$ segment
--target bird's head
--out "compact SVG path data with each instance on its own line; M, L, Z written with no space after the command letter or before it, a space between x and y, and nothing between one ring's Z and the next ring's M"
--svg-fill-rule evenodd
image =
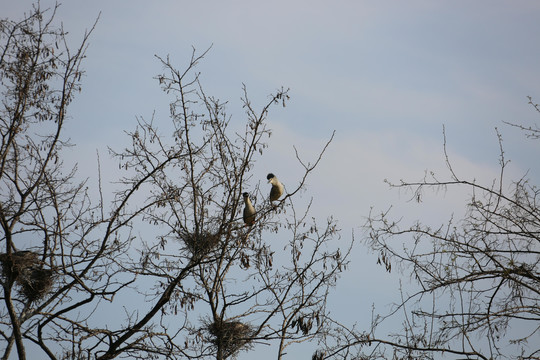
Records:
M272 173L270 173L267 175L267 179L269 183L273 181L271 180L275 178L275 175Z
M245 192L242 194L244 198L250 197L248 196L250 195L246 192Z

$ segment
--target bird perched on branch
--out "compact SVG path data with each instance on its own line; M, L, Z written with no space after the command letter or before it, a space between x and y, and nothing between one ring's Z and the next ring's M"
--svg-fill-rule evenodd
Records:
M243 210L243 220L246 225L251 226L254 224L255 220L255 213L256 213L255 209L250 200L248 192L244 192L243 195L245 206Z
M283 184L279 181L275 175L271 173L270 172L267 176L268 182L272 184L272 185L269 198L271 203L272 202L277 200L283 195L284 191L284 187Z

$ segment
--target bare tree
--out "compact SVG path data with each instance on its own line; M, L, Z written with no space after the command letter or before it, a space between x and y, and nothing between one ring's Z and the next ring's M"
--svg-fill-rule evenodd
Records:
M396 267L409 274L414 285L401 289L401 300L387 316L374 315L371 329L364 331L340 329L342 342L330 344L327 354L367 359L376 358L409 359L439 359L443 357L466 359L540 359L540 190L525 177L515 181L508 181L505 172L508 162L504 156L501 136L497 131L500 147L500 172L496 180L486 185L462 177L454 169L446 151L446 135L444 147L449 180L441 180L432 172L419 182L402 181L389 186L411 192L412 199L422 203L426 189L450 191L455 187L467 187L471 195L466 205L466 213L461 220L451 219L439 226L429 226L419 221L411 225L405 225L402 221L393 219L389 211L371 214L366 225L369 245L379 256L377 261L389 272ZM399 318L404 327L385 337L379 330L382 324ZM536 128L519 126L535 138Z
M51 359L169 358L196 359L210 358L227 359L258 344L273 344L278 358L282 358L291 345L325 338L330 325L326 308L327 296L347 264L351 243L342 252L334 241L341 236L332 217L321 225L309 215L311 202L303 207L294 202L332 139L328 141L312 163L296 157L305 174L298 180L287 178L288 191L273 205L268 200L268 189L252 176L256 160L268 146L271 133L265 122L271 107L289 100L288 90L278 90L259 111L251 104L244 86L242 102L246 113L245 127L231 130L225 103L205 93L195 66L207 54L194 51L184 70L177 70L168 58L158 58L165 70L156 79L171 99L169 121L162 131L153 119L138 118L135 130L127 132L131 145L122 150L110 149L125 175L117 182L111 203L101 185L94 190L84 181L78 183L76 168L66 171L62 163L63 149L69 144L61 135L69 103L80 88L81 66L90 30L75 53L69 49L63 29L53 27L56 8L45 11L37 7L21 22L2 20L0 72L3 100L1 112L0 219L2 227L1 282L5 307L0 313L0 334L4 347L3 358L8 359L15 343L19 358L24 359L29 343ZM256 207L255 222L249 226L242 222L243 192L249 192Z
M66 249L66 234L74 230L88 208L84 191L84 184L72 183L74 170L63 173L61 156L63 148L69 145L60 135L66 118L66 110L75 93L80 90L81 66L89 33L85 34L79 48L74 51L68 48L64 31L53 26L56 7L46 12L35 6L27 17L19 22L2 19L0 23L0 78L2 89L2 106L0 110L0 129L2 140L0 150L0 222L2 229L2 246L6 252L1 255L3 299L6 308L2 312L1 320L4 327L1 334L5 342L4 358L8 357L14 342L20 359L26 358L23 340L28 337L27 330L31 328L35 335L31 340L41 344L46 351L39 324L31 320L51 307L57 307L62 302L66 292L81 286L82 279L68 276L71 267L77 263L77 248ZM61 277L55 288L51 288L57 275ZM65 251L64 256L57 262L57 254Z

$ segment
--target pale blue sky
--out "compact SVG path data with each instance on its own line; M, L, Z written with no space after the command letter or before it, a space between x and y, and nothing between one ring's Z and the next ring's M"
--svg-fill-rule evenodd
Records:
M497 175L498 146L494 128L498 127L503 135L507 158L512 159L509 174L517 178L530 168L530 175L539 183L539 144L526 139L517 131L501 123L506 121L530 124L540 117L527 103L526 95L531 95L540 103L540 1L270 1L91 1L73 0L64 2L57 15L76 42L101 11L101 17L90 40L83 91L70 109L71 121L68 130L74 142L79 144L77 155L80 162L92 165L81 169L92 176L96 149L105 155L105 145L116 144L124 129L133 129L136 115L150 116L154 110L164 120L168 110L168 101L153 78L162 70L154 55L169 56L180 67L189 59L192 45L201 51L213 44L213 48L199 68L208 93L230 102L233 118L243 122L243 112L240 107L241 85L245 83L255 104L264 104L269 93L282 86L291 88L291 100L286 108L274 108L270 114L270 124L275 130L269 149L255 170L263 180L270 167L284 183L295 182L299 170L295 163L292 145L296 145L306 156L321 147L334 129L338 131L325 159L309 183L318 216L334 215L340 222L345 238L362 224L372 205L380 210L397 203L396 209L406 209L408 216L428 216L429 221L445 221L442 216L463 205L461 196L434 195L423 205L406 203L407 196L386 189L383 178L419 180L426 169L438 169L444 174L442 147L442 124L446 126L449 152L459 172L467 177L488 180ZM369 319L370 303L397 299L396 285L397 274L387 276L362 246L357 246L351 274L344 277L335 301L360 305L355 312L359 318ZM16 18L33 2L0 0L0 16ZM361 274L371 274L358 284ZM50 6L51 1L41 1L42 7Z

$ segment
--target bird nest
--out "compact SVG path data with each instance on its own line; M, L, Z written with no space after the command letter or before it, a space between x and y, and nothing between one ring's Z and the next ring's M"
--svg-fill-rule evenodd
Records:
M252 340L253 333L253 329L250 325L237 321L232 321L218 320L206 324L206 328L211 336L211 342L216 349L220 348L226 356L233 356L243 348L249 346Z
M198 257L203 257L211 251L218 245L219 241L219 235L211 233L207 231L203 231L199 233L186 233L181 236L181 238L184 243L193 256Z
M20 287L20 293L28 300L32 302L40 299L49 292L53 284L53 271L50 269L44 269L43 264L39 259L38 254L30 251L18 251L11 254L0 254L0 261L2 268L2 275L9 281L17 283Z

